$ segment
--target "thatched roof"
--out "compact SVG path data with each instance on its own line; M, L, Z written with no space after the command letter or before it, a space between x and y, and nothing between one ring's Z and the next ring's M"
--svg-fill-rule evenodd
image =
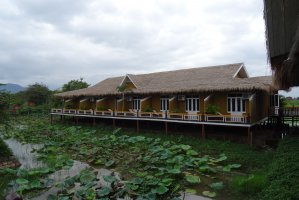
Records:
M298 74L299 74L299 0L264 0L264 15L266 27L266 34L268 55L271 65L273 72L274 84L277 89L287 90L291 87L295 86L299 86Z
M130 90L129 92L136 94L172 94L176 93L199 92L228 91L237 91L264 90L269 91L271 88L271 77L261 77L247 78L247 74L244 66L241 62L236 64L230 64L226 65L194 68L145 74L135 75L132 74L128 75L130 80L135 84L136 88ZM119 95L117 88L122 82L126 76L122 76L120 77L108 78L89 88L56 94L59 97L66 98L84 96L96 96ZM237 78L239 77L246 77L244 78Z

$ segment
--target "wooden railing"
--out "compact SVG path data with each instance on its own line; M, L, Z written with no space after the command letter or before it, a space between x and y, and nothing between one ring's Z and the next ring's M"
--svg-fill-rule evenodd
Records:
M269 115L276 116L291 116L289 117L295 116L299 116L299 107L273 107L269 109Z
M246 115L220 115L204 114L206 115L200 114L177 113L161 112L143 112L121 111L106 111L86 110L64 109L51 109L51 113L73 114L82 115L106 116L128 117L145 118L155 118L175 120L192 121L218 122L221 123L249 123L249 117Z

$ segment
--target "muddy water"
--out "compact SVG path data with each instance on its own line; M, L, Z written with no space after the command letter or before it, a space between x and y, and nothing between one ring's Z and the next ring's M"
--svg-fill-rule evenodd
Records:
M9 139L4 141L10 148L15 156L21 164L21 168L26 169L30 169L34 168L45 167L46 165L42 162L37 159L37 153L31 151L35 149L40 149L44 145L36 144L23 144L14 139ZM108 184L103 180L103 176L107 175L111 175L112 171L102 168L96 169L85 163L78 161L74 161L73 166L69 169L65 169L59 170L49 175L49 178L53 179L55 183L59 183L63 181L68 177L76 176L82 170L88 168L92 168L97 173L97 177L99 180L99 184L102 185ZM56 187L52 187L52 188L33 198L33 200L46 200L49 194L56 194L60 190ZM203 197L195 195L185 194L181 196L181 199L188 200L211 200L208 198ZM115 173L114 172L114 176L119 177L119 174ZM126 198L123 200L130 200L130 198ZM123 199L118 199L121 200Z

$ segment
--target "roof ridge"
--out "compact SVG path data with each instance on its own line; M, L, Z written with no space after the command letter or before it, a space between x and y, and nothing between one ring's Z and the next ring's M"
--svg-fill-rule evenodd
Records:
M241 62L239 63L233 63L229 64L217 65L207 66L195 67L189 68L179 69L164 71L160 71L147 73L139 74L129 74L134 76L149 75L161 73L167 73L172 72L185 71L197 69L211 68L215 68L229 66L238 65L242 65L245 63Z

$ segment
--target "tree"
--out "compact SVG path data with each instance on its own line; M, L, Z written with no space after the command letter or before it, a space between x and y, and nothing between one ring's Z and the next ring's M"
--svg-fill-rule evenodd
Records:
M86 88L90 85L87 82L83 81L83 78L78 79L80 80L72 80L62 86L62 92L70 91L80 89Z
M122 93L122 103L123 101L122 106L122 113L124 110L124 106L125 98L124 100L125 96L125 93L128 89L128 85L125 83L121 85L116 88L118 92Z
M36 83L34 84L29 86L23 93L23 95L26 101L32 103L36 105L40 105L48 103L52 93L48 88L47 86L42 84Z
M9 105L9 94L5 92L0 92L0 124L4 124L6 127L9 119L8 113Z

